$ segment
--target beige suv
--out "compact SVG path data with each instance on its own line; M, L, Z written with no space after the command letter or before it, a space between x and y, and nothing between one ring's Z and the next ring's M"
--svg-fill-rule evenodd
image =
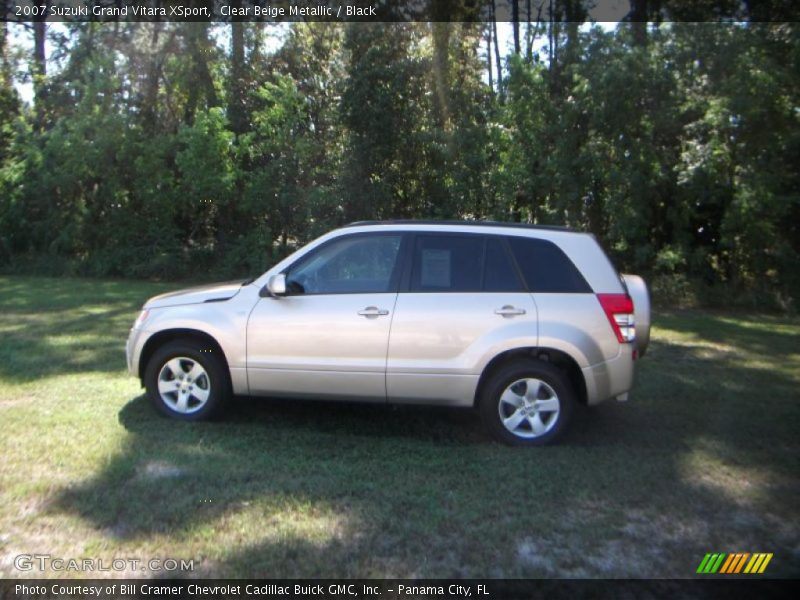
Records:
M305 246L254 280L201 287L157 296L147 302L131 330L127 345L128 368L141 380L158 411L183 421L207 418L221 411L231 394L277 397L478 407L488 430L500 441L524 446L550 443L564 432L576 403L594 404L610 398L626 399L633 382L635 361L645 353L649 335L650 310L646 286L640 277L618 274L592 235L563 229L498 223L394 221L357 223L331 232Z

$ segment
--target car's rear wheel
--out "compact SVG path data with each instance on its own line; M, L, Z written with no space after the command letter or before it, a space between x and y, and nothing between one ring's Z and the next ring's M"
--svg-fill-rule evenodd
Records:
M183 420L202 420L218 415L230 395L230 383L225 363L215 350L192 340L184 340L167 344L155 352L148 363L145 373L145 385L149 398L159 412L167 416Z
M526 360L511 363L503 367L491 376L484 387L478 403L484 425L495 439L511 445L534 446L552 443L563 434L571 418L575 403L575 394L565 374L554 365L542 361Z

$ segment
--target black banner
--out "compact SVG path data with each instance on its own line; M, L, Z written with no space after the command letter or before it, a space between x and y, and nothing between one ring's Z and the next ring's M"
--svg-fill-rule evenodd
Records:
M673 580L543 580L526 579L498 580L494 579L480 580L307 579L255 580L108 579L102 580L51 579L0 579L0 600L145 600L149 599L196 600L292 600L296 598L309 598L333 600L397 600L405 598L429 598L439 600L494 600L571 598L592 600L626 598L633 600L695 598L721 599L752 598L765 599L789 597L794 581L743 577Z
M643 0L584 0L578 3L566 3L553 0L518 1L516 13L511 0L205 0L3 0L2 20L14 22L46 21L51 22L124 21L212 22L243 21L273 23L303 21L360 22L452 22L507 21L534 22L548 21L613 22L625 21L654 22L708 20L711 14L716 21L784 22L800 20L800 4L792 0L751 0L740 2L728 0L706 0L700 10L694 1L650 2Z

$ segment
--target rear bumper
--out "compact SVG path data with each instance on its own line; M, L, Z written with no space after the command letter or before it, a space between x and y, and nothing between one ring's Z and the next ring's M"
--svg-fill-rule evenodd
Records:
M620 353L613 359L582 369L587 391L587 404L592 405L597 404L609 399L617 397L627 393L632 387L634 379L634 363L633 354L634 348L632 344L621 344Z

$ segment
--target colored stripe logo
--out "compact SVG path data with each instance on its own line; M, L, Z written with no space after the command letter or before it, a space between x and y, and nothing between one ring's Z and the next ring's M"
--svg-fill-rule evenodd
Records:
M698 567L696 573L701 574L738 574L742 573L747 574L762 574L773 557L773 553L707 553Z

